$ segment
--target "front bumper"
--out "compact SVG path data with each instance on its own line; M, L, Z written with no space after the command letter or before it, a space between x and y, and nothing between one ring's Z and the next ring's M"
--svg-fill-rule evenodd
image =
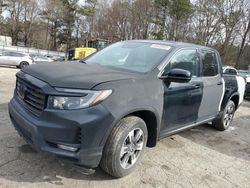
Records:
M39 118L35 116L22 106L18 98L14 97L9 104L9 113L11 121L21 136L35 149L40 152L44 152L68 158L74 160L77 164L92 168L94 168L98 166L101 159L103 147L102 141L114 120L113 116L108 112L104 106L100 104L87 109L69 111L47 110L46 108ZM56 145L59 144L79 148L76 152L61 149Z

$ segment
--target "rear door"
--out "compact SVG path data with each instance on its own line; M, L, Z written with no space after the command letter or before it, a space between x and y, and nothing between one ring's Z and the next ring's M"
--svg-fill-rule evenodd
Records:
M219 62L220 61L219 57L215 51L204 49L202 49L198 52L200 52L201 62L201 79L203 83L203 95L199 111L198 117L198 121L201 121L206 120L212 118L217 115L220 110L220 108L224 94L225 90L225 84L224 80L221 75L221 68Z

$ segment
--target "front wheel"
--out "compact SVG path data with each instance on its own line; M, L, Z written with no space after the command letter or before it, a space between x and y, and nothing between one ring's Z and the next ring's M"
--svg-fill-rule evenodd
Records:
M129 174L133 171L140 160L146 146L148 135L147 128L145 122L141 119L132 115L121 120L112 131L110 137L109 137L104 149L102 159L100 164L101 168L109 174L115 177L121 177L125 176Z
M227 130L231 124L232 123L235 111L235 104L234 102L230 100L227 104L221 117L218 119L214 121L213 122L213 126L217 129L221 131Z

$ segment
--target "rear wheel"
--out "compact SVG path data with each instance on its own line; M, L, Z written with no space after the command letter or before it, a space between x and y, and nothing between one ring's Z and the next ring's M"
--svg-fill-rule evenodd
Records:
M21 62L18 67L18 68L22 69L30 65L28 64L30 63L23 61L25 62Z
M121 177L125 176L129 174L133 171L140 160L146 146L148 135L146 124L143 120L139 118L134 116L123 118L112 131L110 136L105 146L101 162L100 164L101 168L109 174L115 177Z
M234 102L230 100L227 104L221 117L213 122L213 126L217 129L221 131L227 130L231 124L232 123L235 111L235 106Z

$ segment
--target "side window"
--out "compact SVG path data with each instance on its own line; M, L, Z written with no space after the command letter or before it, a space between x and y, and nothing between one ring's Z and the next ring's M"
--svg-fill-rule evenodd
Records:
M16 57L22 57L22 54L14 52L9 52L12 54L9 56Z
M188 50L183 50L179 52L172 57L170 61L165 68L164 73L165 74L166 74L171 70L176 68L181 69L183 69L191 72L192 77L198 77L199 63L199 59L197 51L194 49L186 49Z
M229 74L233 75L237 75L237 74L236 70L232 69L229 69Z
M218 64L216 54L214 52L206 50L201 50L202 61L202 65L203 69L202 67L203 71L202 69L203 75L204 77L215 76L219 73L218 68Z
M5 56L10 56L10 52L3 52L2 55Z
M8 52L8 56L15 57L16 55L16 53L14 52Z

